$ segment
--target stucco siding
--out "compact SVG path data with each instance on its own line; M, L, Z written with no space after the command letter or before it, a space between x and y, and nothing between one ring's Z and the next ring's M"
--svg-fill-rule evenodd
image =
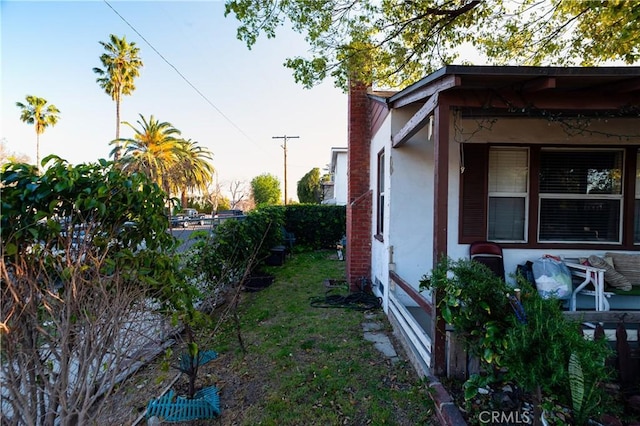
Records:
M432 268L433 222L434 183L433 168L433 141L428 138L428 129L424 128L400 148L392 149L390 157L389 178L390 185L389 192L390 205L389 210L389 224L386 238L390 247L395 270L402 278L417 288L419 279Z
M374 283L382 283L382 289L378 288L379 294L383 299L385 311L388 309L388 294L389 288L388 279L389 271L388 238L389 202L390 196L385 197L385 225L384 223L385 234L382 241L372 237L371 253L372 257L371 269L372 267L371 276ZM376 234L376 221L378 209L377 191L378 179L378 153L384 149L387 154L389 153L390 149L389 135L391 130L391 116L388 115L376 133L372 138L370 156L370 188L372 192L373 203L371 213L372 217L371 222L372 226L371 231L372 236ZM389 171L389 155L385 156L385 170ZM388 191L389 183L388 178L386 181Z

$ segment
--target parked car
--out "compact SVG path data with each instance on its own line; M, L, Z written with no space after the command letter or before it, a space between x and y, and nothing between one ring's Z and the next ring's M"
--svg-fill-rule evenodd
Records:
M187 217L181 215L177 215L175 216L171 216L170 221L171 227L175 228L177 227L181 227L185 228L189 226L189 221Z
M179 216L183 216L187 222L187 226L189 223L194 224L204 225L207 215L203 213L199 213L196 209L190 208L186 208L188 209L184 209L178 213Z

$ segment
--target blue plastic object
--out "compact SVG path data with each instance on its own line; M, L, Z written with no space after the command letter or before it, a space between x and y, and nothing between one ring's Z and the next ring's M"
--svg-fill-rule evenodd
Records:
M218 353L212 350L208 350L206 351L202 351L198 353L198 360L197 365L199 366L204 365L212 360L217 358ZM192 358L189 354L185 353L180 356L180 371L187 372L191 370L191 363Z
M214 386L197 391L192 399L180 396L175 397L175 392L170 390L164 395L157 399L151 400L147 407L146 418L157 417L165 422L182 422L200 419L212 419L221 414L218 389Z

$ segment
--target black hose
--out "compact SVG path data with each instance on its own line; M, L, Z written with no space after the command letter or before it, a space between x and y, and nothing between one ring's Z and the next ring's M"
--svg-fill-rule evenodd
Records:
M340 308L364 311L378 309L382 309L382 299L370 293L362 291L352 292L347 295L333 294L335 290L328 290L324 296L310 297L310 304L312 307L323 308Z

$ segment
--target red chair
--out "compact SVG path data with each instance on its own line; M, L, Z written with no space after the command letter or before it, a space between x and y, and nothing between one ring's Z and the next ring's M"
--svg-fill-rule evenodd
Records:
M502 249L498 244L486 241L475 241L470 246L470 256L472 260L484 264L497 276L505 280L505 272Z

